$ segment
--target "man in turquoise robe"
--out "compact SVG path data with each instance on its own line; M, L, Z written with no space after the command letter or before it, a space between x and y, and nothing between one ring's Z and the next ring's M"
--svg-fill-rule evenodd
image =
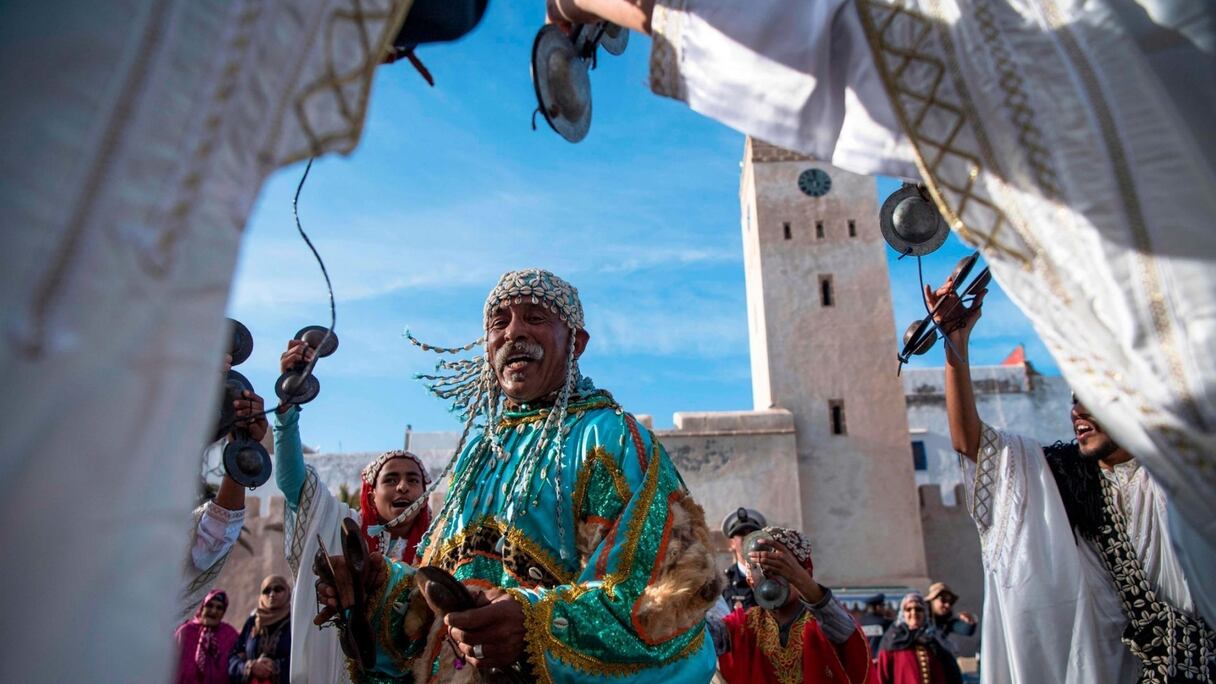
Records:
M703 513L654 435L579 372L577 361L589 341L576 289L549 272L531 269L504 274L485 304L485 353L468 360L439 363L441 374L426 376L435 395L452 400L467 422L457 457L440 479L450 481L445 504L420 545L422 564L444 568L477 593L478 609L449 614L434 625L423 654L414 659L414 680L450 681L507 669L534 681L708 682L715 668L715 653L703 617L720 590ZM374 607L421 600L392 579L400 574L390 561L390 576L367 599ZM380 650L408 651L412 643L405 630L374 624ZM415 342L424 349L454 354L473 348L439 349Z

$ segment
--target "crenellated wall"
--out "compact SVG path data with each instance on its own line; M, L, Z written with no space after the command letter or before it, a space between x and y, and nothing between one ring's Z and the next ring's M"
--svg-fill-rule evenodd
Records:
M977 618L981 617L983 601L983 569L979 539L975 524L966 507L963 486L959 484L953 493L958 505L944 505L941 488L937 485L918 486L921 523L924 535L925 555L929 576L934 581L945 581L959 596L959 602L954 609L956 613L964 611L973 613ZM978 631L974 637L951 636L951 640L959 646L960 655L973 656L978 646Z

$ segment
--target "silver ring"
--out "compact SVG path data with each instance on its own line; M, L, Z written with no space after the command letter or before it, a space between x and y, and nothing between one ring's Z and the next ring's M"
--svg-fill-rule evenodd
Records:
M472 651L472 656L479 660L484 658L484 652L482 644L478 644L473 646Z

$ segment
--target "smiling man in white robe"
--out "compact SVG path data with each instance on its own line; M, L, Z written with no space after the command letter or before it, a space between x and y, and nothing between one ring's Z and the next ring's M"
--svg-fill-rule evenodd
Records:
M1170 542L1165 492L1126 450L1117 444L1083 404L1075 400L1071 412L1076 442L1043 447L1029 439L983 424L974 402L968 360L969 336L981 313L982 295L966 308L948 283L925 296L947 338L945 395L952 440L962 459L969 508L979 530L985 571L982 678L984 682L1210 682L1216 674L1216 634L1196 611L1186 577Z

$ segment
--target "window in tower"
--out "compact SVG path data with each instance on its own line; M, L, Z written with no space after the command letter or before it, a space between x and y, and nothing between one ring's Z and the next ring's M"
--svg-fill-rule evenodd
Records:
M782 224L783 228L784 239L789 240L792 238L791 224L789 222L785 222Z
M819 278L819 285L821 300L821 305L825 307L830 307L834 306L834 292L832 279L832 275L821 275Z
M845 410L843 400L828 400L829 407L832 435L846 435L847 431L845 417Z
M914 466L914 471L927 471L927 456L924 442L920 440L916 440L911 442Z
M824 225L822 220L818 220L815 224L815 231L817 239L823 239L825 236L825 232Z
M847 223L848 227L848 233L849 237L856 237L857 233L856 228L856 223L854 219L849 219Z

